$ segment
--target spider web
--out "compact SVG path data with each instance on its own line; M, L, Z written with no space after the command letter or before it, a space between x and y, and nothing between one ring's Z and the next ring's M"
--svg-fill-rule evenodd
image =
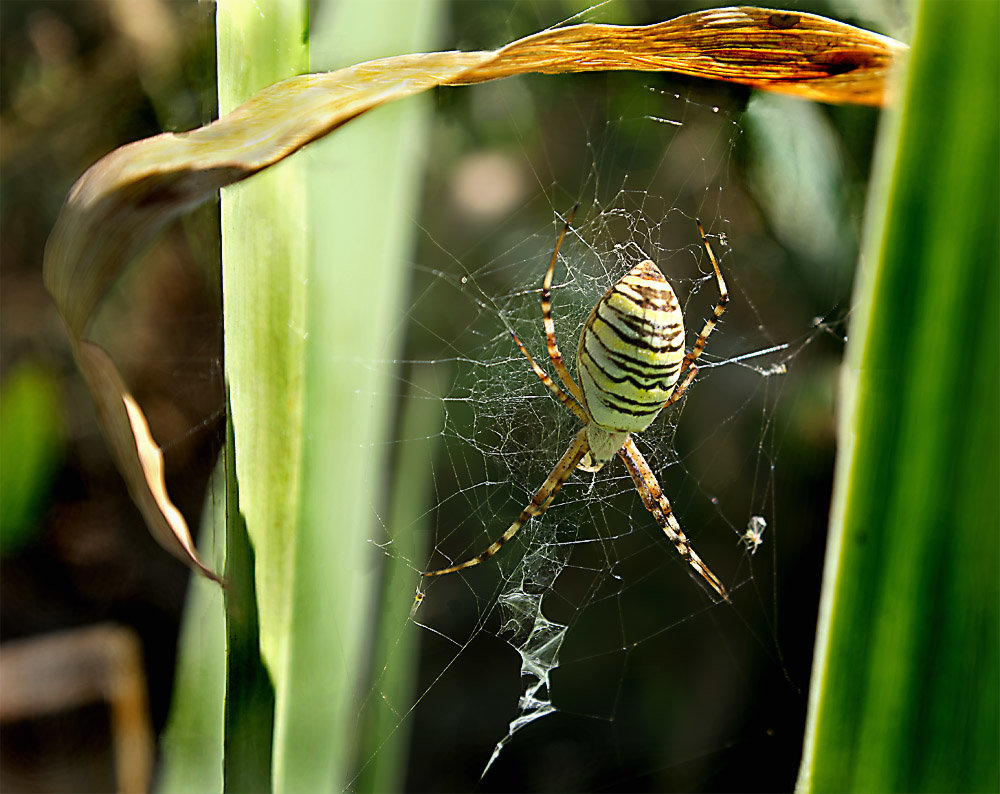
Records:
M388 714L389 736L411 735L408 788L434 790L775 790L792 788L801 740L831 464L833 390L853 264L860 192L843 171L865 174L874 115L755 95L729 88L665 76L620 73L516 79L437 92L436 129L405 333L407 343L397 384L400 420L392 455L417 458L414 480L375 484L379 492L409 485L412 519L399 521L388 505L373 505L373 517L388 530L376 542L422 591L397 621L389 665L410 669L422 647L413 692L401 697L379 675L360 692L364 710ZM689 346L718 298L694 220L702 220L732 293L729 309L709 343L689 394L636 439L693 545L733 594L733 605L715 604L648 514L619 460L595 475L576 471L550 508L482 566L430 581L418 572L477 555L508 526L546 477L580 425L536 378L509 336L513 329L549 374L539 303L540 282L564 217L577 201L581 205L556 267L553 302L557 336L571 370L582 321L603 292L641 258L651 257L669 278L683 303ZM558 21L561 4L453 4L456 48L497 46ZM148 365L175 390L204 355L217 356L199 315L180 371L162 362L129 330L136 352L117 360ZM171 453L218 430L217 414L204 407L221 389L221 365L212 361L211 389L192 389L190 415L208 417L197 426L160 433ZM570 21L646 23L690 10L689 6L651 4L650 17L604 19L604 10L644 13L617 1ZM188 304L189 296L147 287L150 304ZM401 536L424 541L424 550L402 552ZM195 281L172 273L154 285Z
M766 139L772 103L744 122L744 91L645 75L618 74L512 80L438 98L443 114L409 313L401 415L415 404L432 404L433 421L397 443L424 443L431 504L419 518L428 535L425 555L404 557L420 587L408 620L423 633L422 668L412 708L398 710L399 726L414 730L412 778L431 788L593 788L702 788L708 759L736 744L752 759L768 742L798 747L800 735L779 736L784 716L741 729L739 714L762 664L768 686L801 709L809 657L788 661L779 635L776 567L786 528L800 526L802 506L784 507L779 490L780 466L789 429L809 423L786 404L788 373L811 366L811 351L824 346L839 354L843 274L813 275L814 299L794 304L794 288L780 286L790 257L754 216L773 194L749 195L740 182L738 157L748 138ZM416 574L478 555L506 529L538 489L580 426L535 376L509 335L514 331L552 377L539 306L541 280L564 219L576 202L581 205L559 255L552 292L556 337L573 374L576 343L590 307L633 265L648 257L659 265L682 301L689 347L719 296L694 222L701 219L729 286L732 302L699 362L699 374L689 393L636 439L695 549L732 592L736 606L715 604L646 511L624 466L617 459L598 473L575 472L544 516L529 521L499 553L480 566L426 581ZM820 424L832 373L804 409ZM822 265L839 255L810 237ZM632 746L639 734L656 737L648 748ZM789 149L790 169L809 155ZM368 699L381 697L377 681ZM800 213L817 211L803 200Z

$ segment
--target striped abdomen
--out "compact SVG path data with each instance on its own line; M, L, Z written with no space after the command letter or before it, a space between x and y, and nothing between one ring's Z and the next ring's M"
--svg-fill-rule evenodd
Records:
M580 338L577 353L578 376L588 411L595 424L605 429L626 432L641 432L651 423L670 397L678 380L684 352L684 330L682 312L671 286L654 263L646 260L635 267L619 281L598 301L586 322Z

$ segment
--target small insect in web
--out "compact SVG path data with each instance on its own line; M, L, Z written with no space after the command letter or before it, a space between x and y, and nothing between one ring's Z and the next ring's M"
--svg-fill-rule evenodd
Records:
M767 525L766 520L761 516L752 516L749 521L747 528L740 538L750 555L753 556L763 541L763 534Z
M411 621L414 618L419 608L425 597L425 594L418 588L415 592L415 596L408 617Z
M720 268L699 220L696 224L716 277L720 295L712 316L706 321L691 350L685 353L683 313L672 287L655 264L648 258L634 267L605 293L589 314L579 340L576 355L579 383L572 378L557 344L552 313L551 287L558 254L579 204L569 214L549 262L541 292L542 318L549 358L565 390L555 383L535 360L512 330L511 335L536 375L583 424L582 428L532 499L502 536L478 556L455 565L422 573L426 576L439 576L475 566L492 557L529 519L542 516L575 469L596 472L617 455L622 459L645 506L677 551L723 600L729 601L727 590L692 548L655 476L630 435L646 430L662 409L676 402L690 385L698 370L695 364L728 304L728 292Z

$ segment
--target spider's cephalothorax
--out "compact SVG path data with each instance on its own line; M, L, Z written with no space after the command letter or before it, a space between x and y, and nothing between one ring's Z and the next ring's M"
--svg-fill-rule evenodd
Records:
M479 564L495 554L527 521L544 513L575 468L597 471L617 454L622 459L645 506L680 554L720 597L729 600L726 588L692 549L652 471L629 434L645 430L661 410L681 397L697 371L695 364L728 302L728 292L717 262L699 221L698 228L719 285L720 299L690 351L685 354L683 315L673 290L653 261L642 261L607 291L591 311L582 331L577 350L579 385L570 375L557 344L551 306L551 287L558 254L576 208L566 221L551 258L540 295L548 355L565 391L539 366L515 334L511 334L537 376L584 425L557 464L514 523L481 554L462 563L424 573L425 577L446 574Z
M672 288L652 260L644 260L609 289L593 308L581 333L577 351L578 379L591 422L588 426L589 460L584 467L591 471L607 463L621 447L627 434L645 430L670 399L679 378L684 357L684 329L682 311Z

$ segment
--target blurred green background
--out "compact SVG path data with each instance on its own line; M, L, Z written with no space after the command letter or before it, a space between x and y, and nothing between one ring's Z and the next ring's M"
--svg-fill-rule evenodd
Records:
M718 358L762 346L766 339L790 343L796 352L787 375L769 381L731 366L709 374L686 405L672 442L685 453L682 476L663 479L701 553L730 582L750 573L736 537L752 511L768 515L769 527L736 610L696 614L704 602L674 562L657 557L654 578L630 589L628 614L553 605L554 617L575 621L555 681L557 714L532 725L510 744L481 787L486 790L784 790L792 787L800 754L832 474L836 372L842 352L877 110L815 106L667 76L596 75L576 78L532 77L503 88L489 86L436 92L434 137L428 160L403 358L407 362L496 355L476 335L497 333L498 317L442 288L471 271L497 295L510 295L535 270L534 256L516 250L517 270L500 267L513 245L550 247L552 210L565 210L587 189L597 163L610 186L628 179L691 214L706 210L729 241L724 260L735 301L711 347ZM155 730L166 723L188 572L151 541L111 462L40 276L43 242L73 181L102 154L130 140L203 124L215 116L214 16L207 3L1 3L0 108L2 452L2 561L0 565L0 638L5 640L108 619L133 627L143 641ZM171 228L120 285L94 336L111 350L166 451L170 492L194 527L224 433L217 206L206 206ZM451 663L455 647L425 632L419 669L407 784L413 790L469 790L515 711L519 660L489 625ZM86 709L42 721L4 726L1 759L6 790L111 789L106 714ZM667 177L646 125L618 125L605 137L607 119L640 115L659 101L649 88L679 93L738 122L721 133L692 111L689 132L722 137L722 178L702 178L686 197ZM490 48L564 20L580 8L557 2L454 2L439 36L441 48ZM459 188L462 175L483 156L500 153L525 174L518 212L501 203L477 207ZM437 588L418 619L458 635L488 613L457 578ZM435 483L443 489L475 485L451 478L462 470L460 437L489 431L461 401L450 407L448 431L434 452ZM905 16L895 5L865 5L863 19L845 4L793 3L789 7L823 13L906 39ZM707 4L675 2L612 3L585 19L638 24L668 18ZM655 627L637 648L592 659L590 649L614 644L623 624ZM690 245L694 225L677 215L654 243L670 251ZM450 513L445 493L434 493L436 539L466 519ZM491 499L497 528L521 506L503 485ZM525 335L537 326L534 294L510 308ZM521 485L541 482L548 465L526 461ZM409 365L397 375L400 396L421 376ZM460 375L446 390L475 387L481 375ZM636 500L613 515L643 517ZM471 530L450 548L480 544ZM526 368L515 389L536 389ZM548 455L558 454L550 435L537 444ZM672 459L662 450L653 462L659 472ZM713 300L702 288L695 317ZM495 579L484 579L475 592L488 595ZM512 363L496 370L505 379L517 370Z

